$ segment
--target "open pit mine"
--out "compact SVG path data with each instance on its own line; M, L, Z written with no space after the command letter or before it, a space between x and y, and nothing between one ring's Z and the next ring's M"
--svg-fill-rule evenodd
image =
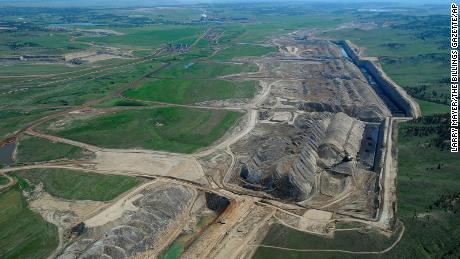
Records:
M208 101L187 106L239 111L245 114L237 124L212 146L189 155L143 150L126 150L106 149L39 133L29 129L28 133L43 138L79 146L94 152L95 156L81 165L52 165L58 167L105 173L144 177L145 183L112 202L94 206L93 210L79 214L69 209L64 212L42 210L48 220L59 226L61 236L60 245L55 254L59 258L154 258L177 242L185 244L181 258L250 258L266 234L271 224L276 223L318 235L333 236L336 221L357 222L388 232L394 229L396 158L394 144L394 126L397 120L420 116L419 108L402 89L387 77L373 59L362 57L359 48L347 41L335 42L314 37L313 31L299 31L277 37L265 43L277 47L278 52L251 58L235 58L235 62L258 64L259 71L222 76L221 80L254 80L259 82L258 94L252 99ZM72 217L62 217L69 212Z

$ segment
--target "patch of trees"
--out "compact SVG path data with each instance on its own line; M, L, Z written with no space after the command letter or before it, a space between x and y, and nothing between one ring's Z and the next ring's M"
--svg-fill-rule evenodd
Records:
M385 44L381 44L384 46L392 49L397 49L407 46L407 44L397 43L389 43Z
M436 200L433 203L429 208L431 210L433 206L437 208L443 209L454 214L458 212L459 206L460 196L460 192L456 192L458 193L444 194L443 194Z
M406 57L397 57L383 56L379 57L379 60L387 64L392 64L411 63L422 64L428 62L441 62L447 67L450 61L450 56L448 53L444 54L438 53L430 53L428 54L421 54L416 56ZM400 48L406 46L406 44L390 43L386 44L381 44L381 46L386 47L388 47L394 49Z
M420 85L422 86L414 87L407 87L405 88L407 92L407 93L416 98L423 100L440 104L449 105L450 101L447 95L443 93L439 93L437 90L431 89L431 91L427 90L427 85Z
M450 114L433 114L435 115L426 116L416 119L410 122L406 126L401 129L401 133L403 136L418 137L427 137L431 136L429 144L443 150L449 149L450 145Z
M445 31L441 28L449 28L450 21L448 15L432 15L428 16L406 16L400 20L402 22L392 25L392 28L398 29L409 30L425 31L429 28L434 31L437 30L441 33L440 31ZM449 30L447 29L447 33L449 36Z

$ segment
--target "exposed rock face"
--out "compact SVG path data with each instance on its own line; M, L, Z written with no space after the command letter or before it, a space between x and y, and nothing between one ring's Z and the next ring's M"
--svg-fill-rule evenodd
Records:
M314 113L298 116L292 126L285 125L281 127L275 126L269 131L275 135L264 140L260 138L253 143L260 143L250 156L249 160L243 161L240 174L245 180L251 184L263 186L274 191L275 195L291 198L300 201L306 199L315 191L317 179L317 173L343 163L345 156L349 155L355 157L360 149L361 141L365 127L364 123L343 113Z
M145 251L152 246L159 233L167 228L175 219L180 212L186 207L193 195L192 191L185 187L181 186L173 186L169 187L162 187L147 191L144 191L143 196L136 200L134 204L139 210L125 213L121 222L101 235L96 234L97 230L89 230L85 237L77 241L68 247L60 258L126 258Z

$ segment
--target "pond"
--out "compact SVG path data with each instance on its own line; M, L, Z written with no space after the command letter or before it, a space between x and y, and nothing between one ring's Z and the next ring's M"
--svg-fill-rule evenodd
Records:
M16 143L9 143L0 147L0 164L6 165L10 165L14 163L15 162L13 159L13 154L15 150L16 146Z

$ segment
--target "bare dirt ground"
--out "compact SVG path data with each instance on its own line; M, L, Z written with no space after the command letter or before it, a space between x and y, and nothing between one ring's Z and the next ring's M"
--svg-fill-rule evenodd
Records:
M106 150L102 151L97 151L95 160L93 161L96 169L100 170L109 171L114 170L128 172L125 174L129 175L129 172L137 173L141 173L145 175L160 176L167 176L182 179L201 184L206 184L207 182L201 166L195 158L185 155L156 152L129 150Z
M250 211L254 208L254 202L250 199L234 199L230 204L220 216L219 215L221 223L216 223L211 226L196 240L182 256L184 258L207 258L213 250L215 252L215 247L222 241L229 232L241 219L245 218Z
M90 215L106 204L107 203L95 201L72 201L56 198L52 196L47 193L42 193L38 199L33 200L29 202L30 208L39 213L49 222L57 225L62 228L67 228L85 220Z
M156 179L145 183L137 187L125 194L120 198L113 203L108 206L100 207L96 213L91 213L94 215L86 220L85 219L85 224L89 227L95 227L103 225L120 218L125 211L136 211L137 207L133 205L133 201L139 198L139 192L144 189L156 183Z
M131 51L126 51L118 48L112 47L94 47L84 51L74 52L68 53L64 55L65 62L71 62L77 59L82 62L94 63L95 62L109 59L118 58L133 58Z

